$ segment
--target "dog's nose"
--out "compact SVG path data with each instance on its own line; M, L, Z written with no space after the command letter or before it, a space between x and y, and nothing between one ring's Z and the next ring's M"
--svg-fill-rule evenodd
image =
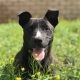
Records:
M34 39L34 42L37 44L41 44L42 42L42 40L38 38Z

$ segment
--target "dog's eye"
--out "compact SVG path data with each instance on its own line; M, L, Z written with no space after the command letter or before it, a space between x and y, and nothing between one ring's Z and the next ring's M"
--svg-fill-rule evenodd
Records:
M33 32L35 28L32 26L27 26L26 29L28 32Z
M42 29L47 31L50 30L49 27L45 26L43 26Z
M45 28L47 31L50 30L48 27Z

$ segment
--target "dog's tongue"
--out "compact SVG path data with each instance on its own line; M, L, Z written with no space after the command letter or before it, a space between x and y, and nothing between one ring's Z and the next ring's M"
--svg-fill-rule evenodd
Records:
M44 50L46 49L43 48L39 48L41 49L33 49L33 51L32 55L34 58L35 59L38 61L39 61L43 60L45 55L45 51Z

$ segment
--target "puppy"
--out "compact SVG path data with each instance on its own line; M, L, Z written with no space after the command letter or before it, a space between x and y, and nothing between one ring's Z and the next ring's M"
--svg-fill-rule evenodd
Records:
M58 19L59 11L57 10L48 10L47 13L46 13L44 18L32 18L32 15L28 12L27 11L23 12L18 15L19 17L19 23L20 25L23 29L23 46L22 48L18 53L15 58L14 65L16 68L17 73L19 69L20 70L21 68L25 68L26 71L27 72L22 75L23 80L26 80L31 77L29 76L32 75L37 65L37 70L38 68L41 72L45 73L47 71L50 64L54 64L55 62L54 58L52 56L55 54L51 54L51 47L53 39L54 31L55 28L58 23ZM54 71L53 69L52 72Z

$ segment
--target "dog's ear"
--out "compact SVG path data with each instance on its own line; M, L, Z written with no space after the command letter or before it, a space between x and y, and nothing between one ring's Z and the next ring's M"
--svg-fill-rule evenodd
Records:
M25 11L26 12L23 12L18 15L19 17L19 23L22 27L29 22L29 21L32 16L29 12Z
M48 10L45 16L45 20L46 19L55 27L58 23L58 19L59 11L57 10Z

